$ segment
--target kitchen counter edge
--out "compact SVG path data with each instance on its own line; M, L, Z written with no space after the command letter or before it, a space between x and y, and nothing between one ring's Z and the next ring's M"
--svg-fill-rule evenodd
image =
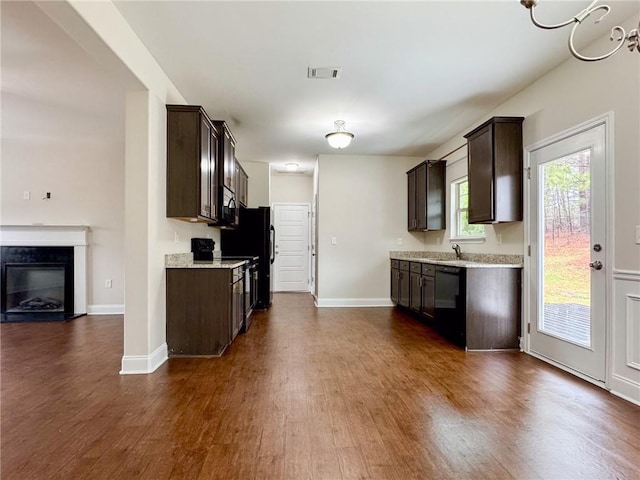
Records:
M214 258L212 261L193 262L193 253L180 253L178 254L165 254L165 268L196 269L232 269L244 265L248 260L222 260Z
M521 261L519 255L510 255L508 259L503 255L481 255L481 258L464 259L446 258L438 258L437 252L434 257L428 256L428 252L419 252L415 255L416 252L396 252L392 251L390 254L390 260L397 260L433 264L437 265L470 268L523 268L523 256Z

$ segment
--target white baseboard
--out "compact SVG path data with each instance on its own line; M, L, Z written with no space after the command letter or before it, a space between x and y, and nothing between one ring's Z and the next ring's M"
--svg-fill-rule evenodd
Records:
M88 305L87 312L88 315L107 315L124 314L124 304L105 304L103 305L95 304L93 305Z
M389 298L332 298L327 299L315 298L315 305L320 308L325 307L393 307L393 304Z
M165 362L168 358L168 348L166 343L164 343L149 355L124 355L122 358L122 368L119 374L148 374L153 372Z
M611 393L617 396L640 406L640 384L613 373L610 384L611 388Z

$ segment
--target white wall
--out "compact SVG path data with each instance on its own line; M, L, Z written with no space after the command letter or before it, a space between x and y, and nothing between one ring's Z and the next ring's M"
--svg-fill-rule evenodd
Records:
M248 183L248 207L253 208L270 205L270 167L268 163L264 162L260 162L242 161L241 164L249 178Z
M2 66L3 70L2 99L2 114L0 216L2 224L27 225L34 223L54 225L90 225L87 269L87 292L88 312L122 313L124 306L124 264L123 259L124 223L124 86L105 74L105 70L50 20L37 6L29 2L9 2L2 5ZM112 280L112 288L105 288L106 279ZM43 200L47 191L51 193L51 200ZM30 199L24 199L24 192L30 192Z
M406 171L421 162L422 158L412 157L358 156L340 155L320 155L318 163L319 176L318 237L317 251L318 265L317 281L319 306L345 305L390 305L389 250L423 250L422 233L414 234L407 233L407 186ZM331 245L331 237L336 237L337 245ZM402 238L403 246L398 246L397 239Z
M166 253L189 252L191 237L211 235L218 242L220 232L203 224L192 224L166 218L165 202L166 198L166 112L164 105L170 103L187 103L111 2L89 2L70 0L64 2L38 2L39 6L102 65L108 66L127 83L125 141L125 290L124 352L121 373L149 373L155 369L167 359L164 257Z
M271 203L306 203L311 204L313 197L313 176L302 175L271 174Z

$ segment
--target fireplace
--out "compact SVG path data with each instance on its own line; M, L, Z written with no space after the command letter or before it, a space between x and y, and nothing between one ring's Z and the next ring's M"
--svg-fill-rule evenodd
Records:
M0 310L2 322L52 321L66 320L86 314L86 227L40 226L1 226L2 242L0 249Z
M27 316L37 318L43 314L58 314L57 317L74 316L73 295L73 262L74 256L73 247L25 247L1 246L1 312L5 321L10 320L16 321L27 320Z

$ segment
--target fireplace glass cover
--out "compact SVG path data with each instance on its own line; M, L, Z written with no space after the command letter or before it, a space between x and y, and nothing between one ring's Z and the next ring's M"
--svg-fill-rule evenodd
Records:
M64 312L65 282L65 265L38 265L30 264L28 265L6 265L6 276L6 313L32 312Z

